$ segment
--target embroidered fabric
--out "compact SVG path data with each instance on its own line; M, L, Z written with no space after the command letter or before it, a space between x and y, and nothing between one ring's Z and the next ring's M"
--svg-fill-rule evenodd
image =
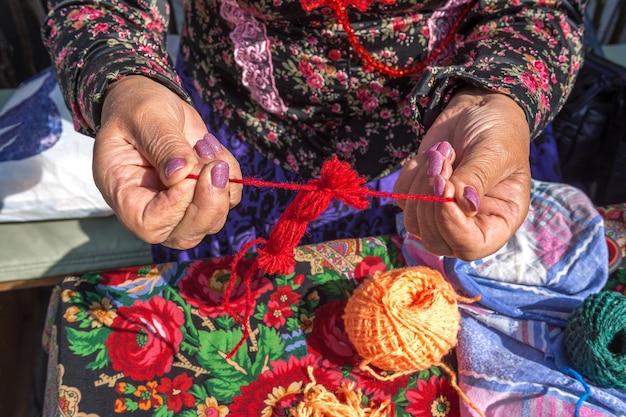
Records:
M445 49L441 52L440 59L444 58L450 54L454 48L454 41L447 45L443 45L442 42L455 24L465 7L471 0L450 0L444 5L434 11L428 22L429 37L428 38L428 50L431 51L441 44Z
M274 114L279 114L285 112L287 108L280 97L273 78L273 68L265 25L257 21L254 16L242 9L235 0L224 0L221 4L220 13L223 18L235 26L229 36L235 45L234 58L242 70L242 83L250 92L252 98L267 111Z

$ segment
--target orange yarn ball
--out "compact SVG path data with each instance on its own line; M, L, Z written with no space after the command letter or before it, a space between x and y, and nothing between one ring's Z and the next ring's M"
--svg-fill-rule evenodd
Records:
M425 266L418 266L377 273L363 282L349 299L343 317L346 331L355 348L363 359L361 368L375 374L370 365L385 371L391 371L402 374L423 370L440 363L442 357L448 353L457 343L457 336L460 324L460 314L457 302L459 297L451 286L438 271Z

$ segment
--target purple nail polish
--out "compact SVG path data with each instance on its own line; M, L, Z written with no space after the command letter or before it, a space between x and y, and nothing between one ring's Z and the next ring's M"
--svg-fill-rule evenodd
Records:
M428 160L427 175L431 177L441 174L443 168L444 160L442 154L437 151L433 150L429 150L427 154L428 156Z
M165 167L165 176L168 177L172 176L176 171L186 166L186 160L183 158L174 158L167 163Z
M218 162L211 170L211 179L212 185L218 188L224 188L227 186L229 179L229 165L225 162Z
M450 143L446 141L442 141L444 142L439 142L436 146L436 150L443 155L444 158L449 158L451 157L453 153L453 149Z
M223 147L221 143L219 141L213 134L209 133L208 133L204 135L203 139L208 145L212 150L214 155L222 151Z
M477 192L475 188L470 186L466 186L464 189L463 195L468 201L472 207L473 211L478 211L478 210L480 203L479 197Z
M215 153L213 149L207 141L202 139L203 140L199 140L195 145L194 148L196 152L200 158L207 159L211 159L216 157Z
M445 189L446 181L441 175L438 175L434 176L434 192L435 196L439 197L443 197Z

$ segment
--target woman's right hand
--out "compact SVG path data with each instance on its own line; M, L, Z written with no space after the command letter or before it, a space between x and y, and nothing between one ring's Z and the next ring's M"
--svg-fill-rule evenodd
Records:
M240 167L233 155L217 141L213 135L207 133L206 125L195 109L166 87L144 76L133 74L111 84L107 89L101 116L101 127L96 136L94 148L93 170L95 182L107 202L127 229L148 243L160 243L175 249L186 249L196 246L206 235L218 232L224 226L229 210L241 200L242 185L227 181L231 178L241 178ZM199 176L197 180L187 177L191 175Z

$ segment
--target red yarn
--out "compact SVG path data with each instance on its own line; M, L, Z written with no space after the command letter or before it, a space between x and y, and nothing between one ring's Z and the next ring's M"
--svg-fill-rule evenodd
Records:
M358 37L349 20L348 11L349 6L355 6L359 11L364 12L374 0L301 0L302 8L308 12L314 9L322 7L329 7L333 12L337 21L342 27L352 48L362 59L366 64L383 74L393 77L401 77L416 74L422 71L428 66L434 63L445 50L454 42L458 29L465 18L477 1L473 0L468 3L448 31L445 37L440 43L427 57L425 61L417 62L410 66L402 68L395 67L383 62L372 55L365 47ZM382 3L389 4L393 4L397 0L378 0Z
M250 178L238 179L230 179L231 182L260 187L270 187L297 190L298 194L280 217L271 232L268 239L258 238L244 245L234 258L231 267L231 277L225 290L223 304L226 311L238 321L242 322L243 330L242 338L227 358L232 357L243 344L250 334L249 321L254 303L251 292L251 282L255 274L262 272L270 274L287 274L294 264L293 253L306 231L308 223L320 216L334 199L361 210L367 208L369 204L367 196L420 200L436 202L453 202L454 198L392 193L370 190L364 186L366 180L355 172L348 163L334 157L323 164L320 178L311 180L306 184L274 183ZM230 308L230 296L234 287L238 263L251 247L257 246L258 257L242 279L245 286L246 307L241 318ZM190 174L187 178L197 179L198 175Z

